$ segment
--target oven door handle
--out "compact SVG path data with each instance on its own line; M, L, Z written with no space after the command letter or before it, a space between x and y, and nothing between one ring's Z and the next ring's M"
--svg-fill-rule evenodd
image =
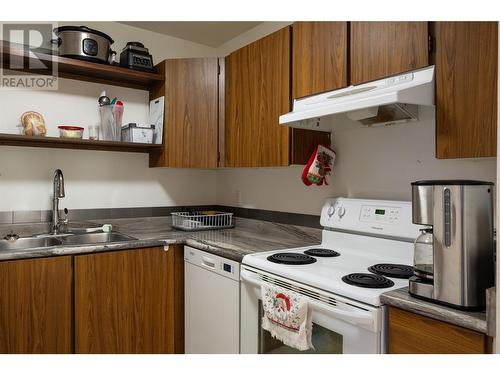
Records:
M338 318L351 324L365 328L373 331L377 330L375 317L372 312L360 309L357 310L345 311L327 304L319 302L309 297L305 296L303 297L307 299L309 306L316 310L320 311L332 317ZM240 276L243 282L248 282L260 288L264 284L261 280L254 277L252 273L242 269L240 271Z

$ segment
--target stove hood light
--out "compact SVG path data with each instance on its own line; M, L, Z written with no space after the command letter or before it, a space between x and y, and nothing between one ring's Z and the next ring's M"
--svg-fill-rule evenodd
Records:
M357 121L366 126L386 126L409 122L418 120L418 106L409 104L397 103L358 110L349 112L346 114L348 118L354 121Z

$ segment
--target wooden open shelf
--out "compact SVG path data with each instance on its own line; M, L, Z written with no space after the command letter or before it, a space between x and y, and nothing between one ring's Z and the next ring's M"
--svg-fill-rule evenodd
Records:
M162 74L138 71L117 66L84 61L76 59L61 57L44 53L36 53L36 58L34 55L30 55L22 45L1 41L0 47L0 51L2 58L3 67L8 69L11 59L23 59L25 66L30 66L29 63L41 62L49 67L56 63L59 77L113 85L138 89L148 90L155 84L159 83L165 79ZM31 69L28 71L38 74L47 74L48 69L35 70Z
M107 151L126 152L148 153L153 150L162 148L163 144L152 144L134 143L114 141L96 141L84 139L73 139L52 137L30 136L7 134L0 134L0 145L31 147L54 148L92 150Z

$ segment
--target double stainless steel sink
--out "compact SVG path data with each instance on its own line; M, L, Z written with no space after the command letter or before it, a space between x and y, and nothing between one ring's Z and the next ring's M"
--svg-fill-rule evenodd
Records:
M27 237L14 240L0 240L0 251L5 250L22 250L35 249L47 247L58 246L90 245L108 243L130 241L136 240L135 238L115 232L98 232L94 233L73 234L69 233L55 236L49 235L44 235L33 237Z

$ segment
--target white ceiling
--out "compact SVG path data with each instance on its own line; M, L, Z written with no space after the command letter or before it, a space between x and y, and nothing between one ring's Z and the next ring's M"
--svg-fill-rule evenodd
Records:
M263 22L250 22L246 21L236 22L210 21L211 22L173 21L129 21L121 23L147 30L183 39L212 47L218 47L226 42L258 25Z

